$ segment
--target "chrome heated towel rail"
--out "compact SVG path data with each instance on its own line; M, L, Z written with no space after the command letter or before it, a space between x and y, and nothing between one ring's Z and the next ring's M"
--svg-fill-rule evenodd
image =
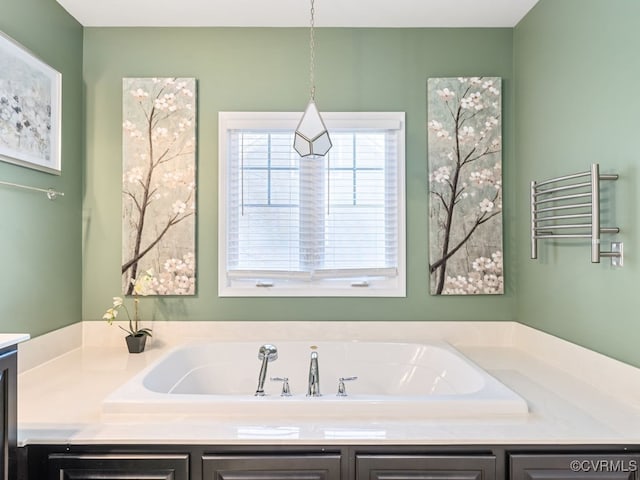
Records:
M592 164L590 171L554 178L539 182L531 181L531 258L536 259L538 255L538 240L545 239L591 239L591 263L599 263L601 257L621 257L621 252L607 251L600 251L600 238L601 234L619 233L619 227L602 227L600 215L600 181L607 180L618 180L618 174L599 174L599 164Z

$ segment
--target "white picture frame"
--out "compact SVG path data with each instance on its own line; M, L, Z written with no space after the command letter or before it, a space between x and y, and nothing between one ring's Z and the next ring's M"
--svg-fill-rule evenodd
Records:
M0 31L0 160L57 175L61 174L61 109L62 77L60 73L45 63L6 34Z

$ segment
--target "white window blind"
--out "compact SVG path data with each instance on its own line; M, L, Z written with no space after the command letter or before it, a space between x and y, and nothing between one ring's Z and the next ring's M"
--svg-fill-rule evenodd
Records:
M270 296L369 295L404 296L404 115L395 113L362 114L323 114L334 146L325 158L301 159L292 147L293 134L299 114L246 114L220 113L220 295Z

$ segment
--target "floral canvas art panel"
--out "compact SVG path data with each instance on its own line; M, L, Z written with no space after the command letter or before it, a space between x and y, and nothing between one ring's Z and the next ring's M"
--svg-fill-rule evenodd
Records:
M430 293L436 295L504 294L502 212L502 162L501 79L497 77L458 77L454 78L430 78L427 86L428 114L429 230L429 259Z
M17 43L0 32L0 159L8 162L58 175L61 170L60 132L61 124L61 74L37 58Z
M196 252L195 248L196 184L196 80L192 78L123 78L123 117L122 242L122 278L123 294L132 295L135 280L143 272L150 272L152 283L147 287L149 295L194 295L196 290Z

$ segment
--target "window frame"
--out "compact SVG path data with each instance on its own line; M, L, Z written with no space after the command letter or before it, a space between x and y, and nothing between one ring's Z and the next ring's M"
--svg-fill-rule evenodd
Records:
M228 147L228 135L230 130L249 129L295 130L301 116L301 112L224 112L218 113L218 297L368 297L372 296L389 297L406 297L406 196L405 173L405 112L323 112L322 117L329 131L342 129L351 131L375 129L397 131L397 158L396 162L398 241L397 258L398 262L397 273L394 277L369 277L367 281L358 281L356 277L326 280L321 278L312 281L278 278L278 275L264 275L264 278L279 279L276 283L255 281L234 281L230 285L227 269L227 243Z

